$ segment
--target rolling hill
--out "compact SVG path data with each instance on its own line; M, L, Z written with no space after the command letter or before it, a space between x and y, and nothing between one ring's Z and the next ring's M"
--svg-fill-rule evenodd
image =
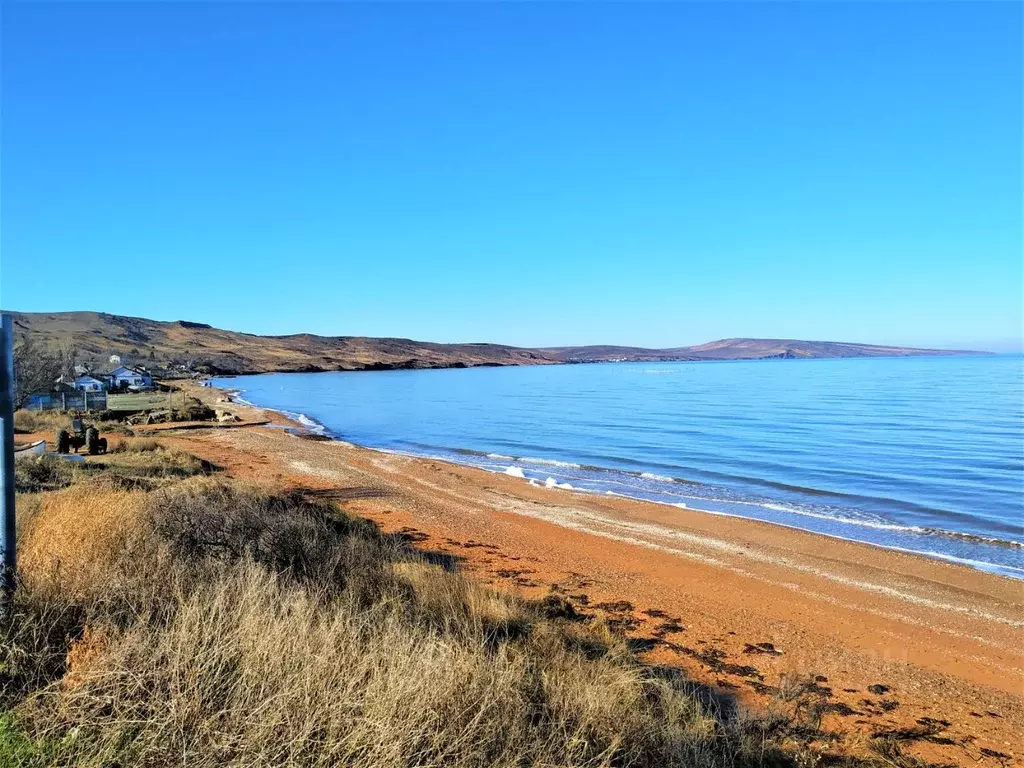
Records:
M616 346L593 346L526 348L484 343L444 344L403 339L303 334L264 336L218 329L202 323L183 321L166 322L94 312L14 313L16 341L30 334L43 345L73 347L79 360L100 369L106 365L110 355L157 370L226 374L284 371L365 370L551 364L581 362L711 360L931 355L954 354L949 351L831 342L748 338L726 339L695 346L662 349Z

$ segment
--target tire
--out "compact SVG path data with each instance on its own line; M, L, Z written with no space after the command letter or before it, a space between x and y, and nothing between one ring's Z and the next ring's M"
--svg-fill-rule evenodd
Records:
M66 454L70 452L70 435L67 430L59 430L56 438L57 452L60 454Z
M107 438L99 438L99 443L98 447L101 454L106 454L107 450Z
M91 427L86 430L86 445L88 454L95 455L99 452L99 433L97 429L93 427Z

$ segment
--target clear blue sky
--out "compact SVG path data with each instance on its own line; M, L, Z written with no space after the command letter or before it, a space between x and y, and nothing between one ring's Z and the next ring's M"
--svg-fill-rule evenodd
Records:
M442 341L490 341L534 345L602 342L668 347L730 336L766 336L927 345L1007 347L1022 334L1022 9L1018 3L382 3L3 3L2 304L24 311L90 309L164 319L189 319L249 332L395 335Z

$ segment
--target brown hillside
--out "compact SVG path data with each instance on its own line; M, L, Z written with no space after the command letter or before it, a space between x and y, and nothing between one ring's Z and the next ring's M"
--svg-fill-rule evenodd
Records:
M161 369L182 366L194 371L226 374L298 371L355 370L523 365L572 362L709 360L889 356L954 354L950 351L832 342L742 338L721 340L690 347L659 349L604 345L530 349L494 344L447 344L415 341L411 339L305 335L263 336L214 328L202 323L183 321L166 322L94 312L60 312L56 313L14 313L16 338L31 334L49 346L73 346L81 360L103 368L111 354L119 354L124 361Z

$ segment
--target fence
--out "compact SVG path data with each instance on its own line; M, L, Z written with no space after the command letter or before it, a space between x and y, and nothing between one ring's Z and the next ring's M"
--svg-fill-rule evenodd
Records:
M89 411L94 410L107 410L108 396L106 392L95 392L77 391L75 392L57 392L45 394L37 394L29 396L28 410L33 411L58 410L66 411L71 410Z
M146 393L107 394L107 409L115 411L138 411L162 408L171 408L174 403L171 392L144 392ZM181 406L183 396L178 396L177 405Z
M51 410L66 411L70 410L87 411L107 410L118 411L142 411L183 405L184 394L174 399L171 392L154 392L115 394L109 394L103 391L86 392L81 391L30 395L27 408L31 411L42 411Z

